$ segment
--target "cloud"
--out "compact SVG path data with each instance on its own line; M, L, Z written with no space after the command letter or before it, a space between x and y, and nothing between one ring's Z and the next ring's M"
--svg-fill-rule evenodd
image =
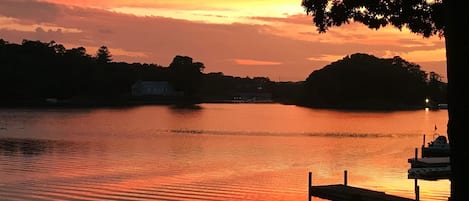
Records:
M28 21L36 23L49 22L57 18L61 14L61 10L59 6L54 4L47 3L30 0L2 0L0 3L0 16L18 19L22 19L24 21Z
M22 31L29 32L50 32L79 33L83 31L77 29L71 28L60 27L52 25L42 24L28 24L20 23L18 19L4 17L0 17L0 29L6 29Z
M345 24L340 27L330 27L326 33L319 34L313 24L311 16L303 14L297 14L293 15L287 15L280 17L273 17L253 16L249 18L265 22L276 28L276 32L280 34L301 40L343 44L348 43L372 45L376 44L381 45L385 44L387 45L414 48L423 47L440 46L445 42L437 37L425 39L421 36L411 33L408 29L404 28L400 30L392 26L384 27L378 30L372 30L359 23L353 23Z
M318 55L313 57L306 58L309 60L314 61L324 61L329 62L338 60L343 58L346 55L331 55L326 54L322 55Z
M274 17L258 16L254 16L250 17L250 19L267 22L272 23L281 23L296 24L312 26L313 25L312 23L311 16L304 14L295 14L293 15L288 15L281 17Z
M248 59L234 59L234 62L237 64L241 65L256 66L263 66L274 65L278 65L282 64L281 62L269 61L254 60Z
M446 49L444 48L439 48L441 49L427 50L416 50L405 53L397 53L388 51L386 54L386 57L393 57L393 55L399 55L403 58L409 61L411 61L415 63L424 62L445 62L446 60L445 56L446 54Z

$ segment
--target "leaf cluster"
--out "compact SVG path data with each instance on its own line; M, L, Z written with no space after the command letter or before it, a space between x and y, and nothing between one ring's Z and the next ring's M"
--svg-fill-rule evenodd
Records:
M362 23L372 29L378 29L386 26L391 25L401 30L404 27L408 28L411 32L419 34L425 37L429 37L433 35L437 35L441 37L444 35L445 22L444 8L441 0L351 0L303 0L302 5L307 14L311 14L315 25L320 33L326 32L330 27L339 26L345 23L356 22Z

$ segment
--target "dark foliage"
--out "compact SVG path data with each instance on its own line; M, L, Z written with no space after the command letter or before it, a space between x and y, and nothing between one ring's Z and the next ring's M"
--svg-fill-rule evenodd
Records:
M131 95L131 86L138 81L168 81L176 91L183 92L183 97L164 98L165 104L174 101L192 104L202 102L228 102L240 97L257 100L325 107L356 107L362 105L377 105L385 103L389 105L414 105L422 102L424 96L438 97L443 100L440 90L442 85L438 74L431 73L432 81L427 84L426 75L418 65L407 62L398 57L391 59L379 59L369 55L357 54L347 57L311 74L305 82L273 82L264 77L244 78L224 75L220 73L201 73L205 67L202 62L194 62L192 57L177 55L168 67L151 64L116 62L110 62L110 51L103 45L95 57L88 55L85 48L81 47L66 49L61 45L54 42L45 43L38 41L24 40L22 44L11 44L1 39L0 44L0 58L3 64L0 68L2 96L1 103L18 104L31 104L44 103L47 98L77 104L98 104L102 105L125 104L129 100L136 100ZM156 99L150 98L144 100L151 102ZM98 59L100 54L107 59Z
M274 83L267 78L261 77L256 77L252 78L246 77L244 78L224 75L224 74L220 72L218 73L208 73L203 75L203 80L201 84L201 88L200 93L206 102L213 102L228 101L233 100L233 98L242 94L256 94L258 95L273 92Z
M39 41L23 40L22 44L15 44L2 40L0 42L0 59L1 63L0 72L1 77L0 82L1 98L0 102L4 104L26 104L24 105L43 103L45 99L50 99L82 101L87 100L96 103L102 101L104 104L118 101L128 96L130 92L130 87L135 81L140 79L157 80L164 80L168 78L167 68L152 64L144 64L136 63L132 64L124 63L110 62L110 51L104 46L98 50L97 57L93 57L87 54L85 48L81 47L69 49L65 49L63 45L57 44L53 41L46 43Z
M432 1L422 0L341 0L303 0L302 4L308 14L313 15L313 21L319 32L326 32L329 27L341 25L353 21L362 23L373 29L378 29L387 25L391 25L400 29L406 27L415 33L421 34L426 37L437 34L443 36L445 27L444 8L441 0Z
M438 99L438 101L445 101L443 97L445 86L440 80L440 76L432 71L431 75L434 77L430 80L426 72L420 69L419 65L408 62L399 57L387 59L381 59L370 55L357 53L343 58L326 66L325 67L310 74L305 83L305 95L304 104L316 107L341 108L354 109L392 109L421 108L425 106L424 102L425 98Z
M200 87L202 76L202 72L205 67L203 63L199 62L193 62L193 58L186 56L177 55L173 60L168 69L169 71L169 79L175 88L175 89L180 91L184 91L184 95L186 99L192 102L200 102L200 98L198 95L198 90Z
M2 90L0 105L22 105L31 106L45 104L47 99L53 99L68 105L115 105L128 104L128 100L135 100L131 95L131 86L138 81L167 81L175 90L183 92L184 96L176 99L172 98L165 98L164 102L169 103L173 102L194 104L203 100L208 101L230 100L239 93L270 93L272 89L272 82L266 78L243 78L228 76L218 73L203 74L204 64L200 62L194 62L192 57L177 55L168 67L152 64L112 62L110 50L104 45L98 50L96 56L89 55L84 47L65 49L63 45L52 42L46 43L39 41L24 40L21 44L13 44L1 39L0 44L0 60L2 64L0 68L0 90ZM146 101L157 102L153 97Z
M106 46L102 46L97 50L96 57L97 62L102 64L111 62L112 60L112 55L111 55L109 50Z

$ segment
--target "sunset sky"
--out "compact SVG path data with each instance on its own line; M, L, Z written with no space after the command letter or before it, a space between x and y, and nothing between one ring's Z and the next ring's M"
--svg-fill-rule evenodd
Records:
M94 55L98 47L105 45L110 49L114 61L152 63L167 66L176 55L190 56L196 61L203 62L206 67L204 72L222 72L226 75L255 77L256 76L268 77L273 81L295 81L304 80L311 72L347 55L358 53L365 53L387 58L395 56L400 56L408 61L420 64L424 70L437 72L446 80L446 71L444 39L436 36L428 39L405 30L401 31L392 27L378 30L371 30L360 24L353 23L339 27L331 28L326 34L319 34L301 5L301 0L235 0L231 1L209 0L48 0L0 0L0 38L13 43L20 43L24 39L48 42L52 40L64 45L67 49L82 46L86 48L88 54Z

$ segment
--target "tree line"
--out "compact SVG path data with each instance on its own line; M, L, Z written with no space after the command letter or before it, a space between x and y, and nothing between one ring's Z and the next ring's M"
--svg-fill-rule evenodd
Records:
M0 68L2 97L1 104L33 104L42 103L45 99L52 98L63 100L86 100L90 103L98 104L126 104L135 99L131 95L131 86L138 81L167 81L175 90L183 92L184 96L173 100L188 103L213 102L231 100L236 96L247 94L254 96L269 94L269 98L276 102L314 107L373 109L380 108L400 109L410 106L423 106L423 99L428 98L440 103L445 102L446 85L441 80L441 76L433 72L427 73L421 69L419 65L406 61L399 57L388 59L381 59L370 55L357 53L330 64L319 70L312 72L306 80L295 82L274 82L266 77L238 77L226 75L220 72L212 73L202 73L206 66L201 62L194 62L192 57L177 55L167 67L156 64L115 62L109 49L105 46L100 47L94 55L89 55L83 46L69 49L53 41L47 42L24 40L19 45L0 39Z
M53 41L47 42L28 40L23 40L21 44L16 44L0 39L0 76L1 74L0 85L2 100L3 104L12 103L38 103L48 98L54 98L64 100L88 100L96 102L111 103L126 101L130 94L132 84L139 80L168 81L178 90L185 92L185 99L193 99L201 77L204 64L200 62L193 62L191 57L177 55L168 67L155 64L139 63L113 62L111 53L106 46L100 47L94 55L89 55L84 47L79 47L67 49L62 45Z

